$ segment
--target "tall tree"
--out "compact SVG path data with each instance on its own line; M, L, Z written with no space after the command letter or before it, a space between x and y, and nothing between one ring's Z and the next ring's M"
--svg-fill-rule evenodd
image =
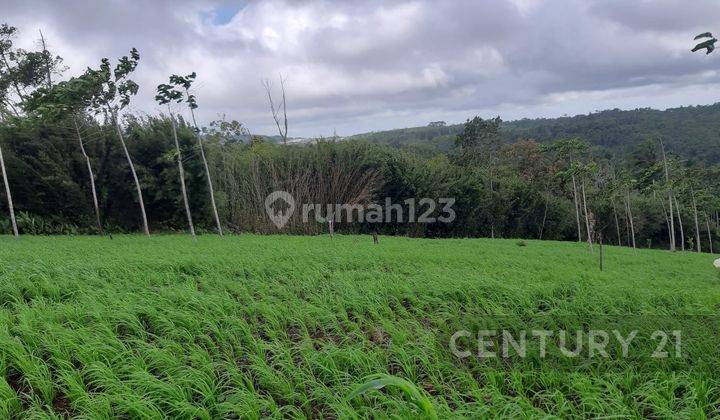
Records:
M0 116L2 121L9 116L21 117L21 103L27 99L30 93L47 83L47 89L52 87L51 73L61 71L62 58L58 57L52 57L45 45L44 39L41 35L43 50L39 52L35 51L28 51L15 47L14 39L17 35L17 28L4 23L0 27ZM11 221L13 229L13 233L17 238L18 232L10 188L4 159L0 150L0 169L5 187Z
M676 251L675 227L674 216L673 193L672 184L670 179L668 163L664 144L661 139L660 141L662 162L664 170L665 180L667 190L668 198L669 214L668 218L669 224L669 231L670 251Z
M14 210L11 192L8 180L6 169L2 152L2 148L0 146L0 170L2 173L3 182L5 187L6 198L8 203L9 213L12 225L13 234L16 239L18 236L18 232L17 223Z
M548 149L557 153L559 159L564 162L566 169L559 174L570 178L572 182L572 192L576 218L577 238L578 242L582 242L582 233L580 216L582 212L582 205L580 201L580 186L578 180L578 170L582 167L579 164L581 156L588 150L589 146L587 143L577 138L570 138L572 139L559 140L552 144ZM588 237L588 241L592 240Z
M496 182L497 169L499 165L499 151L502 143L499 130L501 122L499 117L485 120L477 116L465 122L463 130L455 139L455 143L460 149L459 159L462 165L478 169L484 177L487 191L487 204L491 208L490 229L491 237L495 238L496 230L496 223L498 218Z
M136 68L140 57L137 49L132 48L129 56L124 56L119 59L117 65L111 73L110 61L106 58L101 59L101 65L98 74L101 78L103 88L92 98L91 105L97 112L102 112L109 117L119 139L133 178L135 186L142 219L144 233L148 236L150 235L142 190L133 161L128 150L119 118L119 112L129 105L132 96L136 94L140 86L128 77Z
M37 116L50 123L57 125L69 120L76 136L80 150L84 158L87 170L98 233L102 235L104 231L100 213L97 190L95 183L95 177L89 155L86 150L82 134L81 125L86 124L88 120L88 112L95 97L103 94L104 75L100 71L88 69L84 74L45 88L41 88L37 90L23 102L23 110Z
M170 102L175 101L179 103L183 100L183 93L175 89L169 84L160 84L157 88L157 94L155 98L160 105L167 105L175 146L182 197L184 205L190 233L194 242L196 240L196 236L189 204L187 191L185 183L185 176L181 148L178 140L176 122L175 118L170 107Z
M183 99L187 104L190 111L195 131L208 185L212 210L217 230L219 235L223 237L223 231L217 208L212 180L207 160L205 154L201 133L195 117L194 110L198 108L195 96L190 93L190 89L196 77L196 73L194 72L186 76L171 75L170 82L172 85L182 87L184 90L185 95Z

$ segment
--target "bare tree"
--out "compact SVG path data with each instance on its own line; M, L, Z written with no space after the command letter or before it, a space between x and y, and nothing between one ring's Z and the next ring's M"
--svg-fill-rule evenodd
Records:
M18 231L17 224L14 211L13 203L10 189L7 176L6 169L2 152L2 150L0 147L0 168L2 172L3 182L5 186L5 190L8 203L10 217L12 225L13 233L14 237L18 239Z
M279 77L281 89L281 102L276 105L272 95L272 84L269 79L265 79L262 83L266 91L272 116L276 124L280 136L284 144L287 144L288 136L288 123L286 109L286 96L284 84L285 80L281 73ZM282 111L282 115L280 115L280 111Z
M48 88L52 88L51 68L52 66L50 54L46 46L45 39L41 30L39 30L40 37L42 49L43 49L42 53L45 60L46 68L45 67Z

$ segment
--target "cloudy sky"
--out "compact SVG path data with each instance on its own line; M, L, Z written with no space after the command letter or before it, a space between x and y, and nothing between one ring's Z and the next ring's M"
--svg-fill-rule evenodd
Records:
M720 7L715 0L562 0L294 1L193 1L1 0L2 20L21 29L20 45L32 46L41 28L53 50L64 57L68 76L97 65L101 57L119 57L136 46L142 55L136 78L142 88L131 109L137 112L158 112L153 100L155 86L173 73L198 72L197 92L202 122L223 116L245 122L255 133L273 133L273 125L261 80L286 77L290 136L346 135L367 131L422 125L439 119L458 123L473 115L511 119L585 113L608 108L667 107L720 101L720 56L689 53L695 33L720 30Z

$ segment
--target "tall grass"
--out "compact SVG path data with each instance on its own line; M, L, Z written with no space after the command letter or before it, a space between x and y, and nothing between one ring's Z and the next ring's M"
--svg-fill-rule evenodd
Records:
M518 329L533 322L576 325L600 319L600 314L649 328L658 317L676 322L706 316L694 325L701 334L720 308L720 278L708 254L674 253L606 247L605 271L598 271L596 257L579 244L529 241L521 248L511 240L428 240L383 237L379 246L364 236L310 237L244 235L233 237L200 236L196 245L183 236L116 236L113 240L93 237L0 237L0 418L71 416L90 418L142 417L147 418L368 417L379 414L414 418L432 411L439 417L530 416L717 417L719 396L717 339L689 341L687 350L692 359L632 363L612 356L608 360L458 359L448 348L449 335L460 329L474 330L489 320ZM391 386L354 396L352 390L388 374L415 387L415 398Z

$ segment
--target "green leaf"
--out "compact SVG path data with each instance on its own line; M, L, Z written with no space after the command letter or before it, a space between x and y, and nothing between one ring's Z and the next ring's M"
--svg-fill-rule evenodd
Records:
M396 387L409 397L410 401L418 407L424 413L426 418L431 419L436 419L438 418L433 405L429 398L425 395L412 383L404 379L395 376L384 374L377 374L366 378L367 382L364 383L351 392L348 397L349 400L365 394L370 391L379 390L387 386L392 386Z

